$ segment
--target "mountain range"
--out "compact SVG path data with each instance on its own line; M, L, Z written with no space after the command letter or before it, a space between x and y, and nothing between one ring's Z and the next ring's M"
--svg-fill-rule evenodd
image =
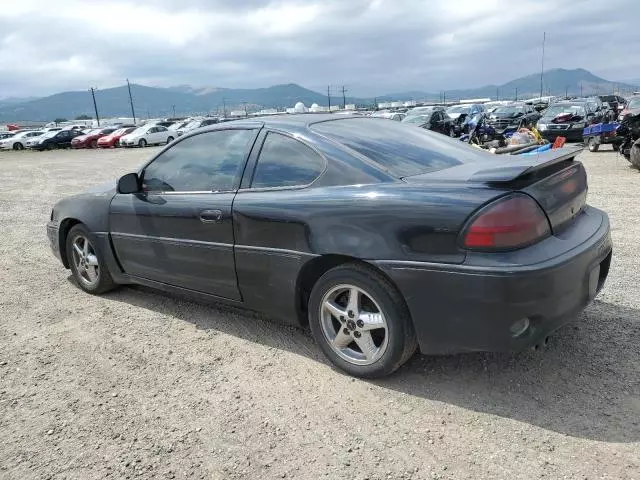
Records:
M136 117L166 117L176 115L212 113L247 108L252 111L262 108L279 108L292 106L297 102L303 102L308 106L312 104L327 105L327 96L294 84L286 84L254 89L240 89L209 87L192 87L187 85L165 88L131 84ZM91 95L88 91L73 91L55 94L44 98L10 99L0 100L0 122L33 121L50 121L56 118L73 119L81 115L95 116ZM553 69L544 73L543 95L605 94L616 90L631 92L635 87L625 83L612 82L596 76L584 69ZM488 85L476 88L444 91L447 100L466 98L493 98L508 99L540 96L540 74L533 74L499 85ZM132 116L127 86L96 90L95 95L100 117ZM372 106L375 100L441 100L444 92L407 91L370 98L347 97L346 102ZM342 98L332 98L332 104L342 104Z

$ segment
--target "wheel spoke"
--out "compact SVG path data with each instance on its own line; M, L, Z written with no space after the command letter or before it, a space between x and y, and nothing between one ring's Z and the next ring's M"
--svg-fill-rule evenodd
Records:
M340 349L346 348L354 339L348 334L344 334L344 328L340 327L332 343L333 343L334 347Z
M367 360L371 360L376 354L377 348L369 331L365 331L359 338L355 338L355 341L358 346Z
M92 254L89 254L87 257L87 263L89 266L96 267L99 265L98 260L96 256Z
M359 314L360 297L360 293L358 289L354 287L349 289L349 298L347 307L347 311L352 311L355 317L357 318Z
M345 317L346 313L342 308L333 302L328 300L324 302L323 306L332 316L336 318L336 320L340 320L340 317Z
M97 269L94 267L89 267L86 269L86 273L88 278L90 282L95 282L98 277Z
M83 239L84 243L83 248L83 252L84 256L87 256L89 252L89 243L87 239L85 238Z
M366 331L373 330L386 327L385 321L383 315L379 313L361 312L358 319L363 322L363 326L359 329Z
M81 256L83 255L83 251L82 250L78 244L79 243L74 243L73 247L76 252L79 256Z

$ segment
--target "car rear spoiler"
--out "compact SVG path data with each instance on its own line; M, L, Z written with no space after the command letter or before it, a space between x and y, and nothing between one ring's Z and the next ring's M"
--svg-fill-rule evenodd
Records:
M453 167L428 173L402 178L409 183L418 183L426 181L457 181L491 183L508 183L518 178L561 162L573 160L584 148L579 146L569 147L546 151L535 155L495 155L495 159L488 159L484 158L474 162L463 164Z

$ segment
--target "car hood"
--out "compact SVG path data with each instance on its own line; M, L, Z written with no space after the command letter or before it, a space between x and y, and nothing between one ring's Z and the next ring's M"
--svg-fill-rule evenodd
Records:
M457 112L455 113L447 113L448 116L452 119L458 119L462 113L457 113Z
M73 141L79 141L83 142L95 137L97 136L95 135L81 135L76 137L75 138L74 136Z
M543 116L539 121L540 123L545 124L550 124L548 123L557 124L564 124L581 121L585 118L583 116L575 114L560 114L553 116Z
M522 112L519 113L515 112L509 113L505 112L494 112L490 114L489 118L494 119L504 119L517 118L523 116Z

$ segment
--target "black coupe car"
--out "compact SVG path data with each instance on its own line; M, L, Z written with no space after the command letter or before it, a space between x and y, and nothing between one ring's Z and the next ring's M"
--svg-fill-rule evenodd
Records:
M77 137L83 135L83 132L79 130L61 130L59 131L49 131L38 137L36 141L32 144L28 144L31 149L38 150L47 150L63 148L71 148L72 140Z
M535 125L542 115L535 110L533 106L523 103L514 103L500 106L487 115L487 123L495 129L498 134L502 134L509 129L516 130L521 127L525 127L529 128Z
M427 355L469 351L513 351L543 343L548 335L582 310L594 298L607 277L612 251L607 214L586 204L587 181L584 167L575 157L581 149L562 149L527 157L496 156L444 136L409 125L372 118L325 115L294 115L232 122L195 130L165 148L137 172L126 174L117 181L57 202L46 230L53 250L85 291L98 294L121 284L140 284L242 305L298 325L308 325L321 349L334 364L355 376L374 377L389 374L403 364L418 348Z

